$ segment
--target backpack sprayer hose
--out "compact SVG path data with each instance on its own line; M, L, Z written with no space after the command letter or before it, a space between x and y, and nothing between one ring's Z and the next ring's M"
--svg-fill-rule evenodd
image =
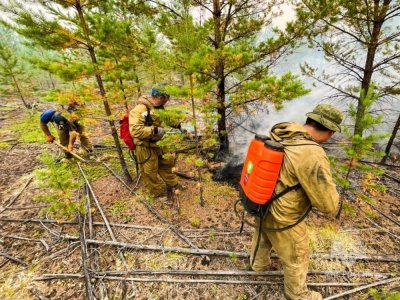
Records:
M294 223L281 228L264 228L263 232L281 232L289 229L297 225L304 220L312 209L312 208L311 204L305 213L305 214L301 217ZM254 228L258 226L254 223L250 222L244 218L242 213L241 215L237 208L238 203L242 201L243 200L239 199L234 203L234 211L236 215L237 216L245 223L250 226ZM268 207L266 211L263 215L264 217L268 214L270 205L268 205Z

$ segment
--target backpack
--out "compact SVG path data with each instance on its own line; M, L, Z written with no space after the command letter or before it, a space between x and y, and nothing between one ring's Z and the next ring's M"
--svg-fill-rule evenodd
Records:
M120 125L120 137L128 147L130 151L134 151L135 149L135 145L132 137L129 130L129 115L128 113L123 116L123 118L119 121Z
M127 112L119 122L120 126L120 137L128 147L130 151L134 151L136 146L135 145L129 129L129 115ZM147 104L143 103L140 103L146 106L147 112L145 123L146 126L151 126L153 122L153 121L150 114L150 108Z
M270 200L274 201L274 192L283 160L284 152L284 147L279 143L273 141L266 136L260 135L256 135L254 139L250 143L242 171L240 182L240 194L242 201L244 207L249 214L258 216L266 210L267 204Z

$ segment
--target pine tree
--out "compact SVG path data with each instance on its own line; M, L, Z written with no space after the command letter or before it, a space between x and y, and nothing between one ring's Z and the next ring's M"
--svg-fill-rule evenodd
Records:
M363 136L363 117L367 112L362 100L363 91L369 91L373 81L379 102L385 101L399 101L396 97L399 93L398 85L400 84L399 70L400 56L399 26L395 19L400 17L400 5L398 1L389 0L344 1L336 0L303 0L298 3L297 12L299 19L298 24L308 27L310 45L323 50L326 58L330 65L319 75L316 69L309 65L305 65L303 69L305 73L313 77L318 81L332 88L334 92L331 98L356 102L356 113L354 135Z
M74 58L78 59L77 66L89 66L84 72L93 72L102 100L119 158L124 174L128 182L133 182L125 161L115 125L115 123L107 97L100 68L97 60L95 42L92 38L87 19L91 11L96 10L98 3L94 1L79 0L69 1L60 0L54 1L44 1L37 1L41 9L47 13L47 17L43 14L32 11L22 3L16 1L6 4L2 4L3 9L10 13L13 20L16 23L15 28L17 32L41 46L47 49L58 51L62 53L71 53L79 54Z
M104 79L107 83L108 90L113 92L113 98L121 98L128 111L128 100L133 96L139 96L141 93L141 82L139 76L139 67L148 54L143 43L143 23L146 23L147 15L152 14L151 10L147 10L146 6L130 1L112 0L114 1L103 1L99 2L99 12L90 14L88 21L93 33L93 38L98 42L98 58L100 63L103 67L104 75Z
M387 159L389 156L391 147L393 144L397 135L398 131L400 127L400 114L399 114L391 135L385 149L385 154L381 161L381 163L385 163Z
M297 78L290 74L286 74L280 79L272 74L272 66L276 65L291 49L298 34L298 31L290 36L271 27L272 9L278 5L278 1L223 1L219 0L207 1L197 0L186 4L193 3L195 8L206 12L197 26L205 31L203 39L195 41L198 48L197 57L204 60L197 71L205 78L214 82L213 90L217 99L215 110L218 115L218 138L221 151L229 151L228 129L234 125L229 123L228 116L234 118L249 105L253 104L274 103L278 109L284 100L291 100L307 92ZM163 28L167 28L175 22L179 22L184 14L179 9L179 3L173 2L168 6L162 5L169 18L164 18ZM262 30L270 33L261 38L259 36Z
M43 195L35 197L35 200L47 202L49 204L45 211L53 213L57 216L70 218L74 218L76 216L76 212L84 210L84 203L75 200L75 189L80 186L80 183L74 179L71 167L68 163L56 163L53 156L49 152L44 152L38 159L43 163L44 167L35 171L36 178L39 180L39 185L43 188L48 188L47 192Z
M20 59L19 54L15 46L9 42L16 38L11 31L1 27L0 36L0 84L7 86L9 85L12 86L17 93L23 104L26 108L30 109L31 105L26 101L25 95L23 91L22 82L26 81L28 77L27 73L22 64Z
M382 169L374 165L363 163L363 159L379 158L383 156L384 152L374 150L374 143L378 142L387 137L387 135L373 133L375 127L380 125L383 119L383 115L374 116L371 112L373 106L379 98L374 89L373 83L368 92L362 91L360 100L365 108L364 114L360 120L361 134L355 134L348 126L344 126L344 133L352 143L348 146L344 146L343 148L348 157L348 163L343 165L337 164L338 160L333 158L334 165L338 173L336 179L343 190L348 189L358 198L370 203L374 201L370 196L375 196L379 192L384 192L387 188L383 185L377 184L372 178L383 173ZM361 184L363 185L361 190L350 186L350 180L353 170L358 170ZM357 117L357 107L353 104L349 104L349 115L351 119L355 121Z

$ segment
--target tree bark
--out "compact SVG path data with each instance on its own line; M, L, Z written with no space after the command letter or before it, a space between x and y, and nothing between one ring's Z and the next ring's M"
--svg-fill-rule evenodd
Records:
M120 163L126 179L128 183L132 183L133 181L128 169L126 162L124 158L117 131L115 127L115 123L113 119L110 107L106 96L106 92L104 86L102 78L97 67L98 67L97 60L94 48L90 40L89 29L85 20L82 7L80 1L78 0L75 5L75 7L78 13L80 22L84 35L86 41L88 45L88 49L92 62L96 68L96 75L95 75L100 92L105 110L111 130L112 135L116 146Z
M23 103L26 108L30 109L31 107L25 100L22 92L16 79L14 75L12 75L12 78L16 89Z
M50 80L52 87L53 88L55 88L55 85L52 74L49 72L48 72Z
M395 139L400 126L400 113L397 120L397 121L393 129L391 136L385 149L385 156L382 158L381 163L385 163L388 157L389 157L390 151L391 148Z
M194 98L194 91L193 74L189 74L190 93L190 97L192 109L193 122L194 126L194 131L196 143L196 159L200 158L200 148L198 135L197 126L197 121L195 105ZM200 204L203 208L205 204L203 193L202 176L200 167L196 167L200 184L199 193L200 191Z
M382 26L385 20L385 18L388 8L388 4L384 3L381 9L379 6L379 1L374 1L375 3L373 17L373 23L373 27L371 35L371 40L367 47L367 57L365 62L363 78L361 84L361 92L368 93L371 83L372 76L374 72L374 64L376 53L379 43L379 39L381 31ZM366 106L362 103L361 98L358 101L356 117L354 131L354 135L358 134L362 138L364 129L363 130L362 120L366 112Z
M120 85L120 88L123 94L124 101L124 105L127 113L129 113L128 102L124 86L122 77L120 76L118 76L118 80ZM119 64L119 62L117 58L115 58L116 65L118 66Z
M217 100L218 104L217 111L219 115L218 124L217 122L218 128L219 150L223 152L229 152L229 141L227 133L226 120L226 111L225 98L226 94L225 85L226 78L225 77L225 62L223 57L219 57L215 68L215 72L217 79ZM214 33L214 46L216 50L220 50L223 40L221 19L222 13L220 0L213 0L213 11Z
M128 101L127 98L124 87L122 78L120 76L119 79L120 88L123 94L124 101L124 105L127 113L129 113Z

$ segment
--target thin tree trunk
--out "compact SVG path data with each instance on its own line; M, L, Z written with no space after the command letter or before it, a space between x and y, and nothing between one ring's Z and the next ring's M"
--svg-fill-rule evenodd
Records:
M16 79L14 75L12 75L12 77L15 87L16 88L19 95L23 103L26 108L30 109L31 107L25 100L22 92Z
M226 127L226 118L225 95L225 73L224 75L225 67L225 63L223 58L219 56L215 71L218 83L217 86L217 100L218 104L217 111L219 115L218 124L218 136L220 145L218 150L225 152L229 152L229 144ZM213 10L214 32L214 36L215 42L214 46L217 50L221 48L222 41L221 22L221 17L222 13L220 0L213 0Z
M124 105L127 112L128 114L129 112L128 102L124 87L122 78L120 76L119 79L120 88L123 94L124 101Z
M49 73L49 77L51 82L52 87L55 88L55 84L51 73L49 71L48 75Z
M379 1L375 1L374 13L372 17L373 19L373 26L370 43L368 44L367 57L365 62L364 71L363 77L361 85L361 92L368 93L371 83L372 76L374 72L374 63L380 35L382 26L388 9L388 4L384 3L381 10L379 6ZM355 124L354 131L354 135L359 134L357 135L363 136L363 129L362 120L366 112L366 107L362 102L360 97L358 103Z
M191 73L189 76L190 90L190 94L192 109L192 113L194 124L194 129L196 144L196 159L200 158L200 151L198 135L197 128L197 121L195 108L194 95L194 91L193 76ZM200 205L203 207L205 204L203 193L202 177L200 167L195 167L197 168L198 176L200 184Z
M134 68L135 75L134 76L135 82L137 85L138 98L139 97L141 96L141 94L140 81L138 76L136 72L136 69Z
M385 163L388 157L389 157L390 151L391 148L395 139L400 126L400 113L397 120L397 121L393 129L392 134L385 149L385 156L382 158L381 163Z
M123 94L124 101L124 105L127 113L129 113L128 103L126 93L124 87L123 80L121 76L118 76L119 84L120 84L120 88ZM119 64L119 62L116 57L115 60L117 67Z
M106 114L109 118L108 119L111 130L111 133L113 137L119 157L120 163L126 179L128 183L132 183L133 181L128 169L126 162L124 158L117 131L115 127L115 123L113 119L110 107L107 99L106 94L104 87L102 78L97 67L97 61L95 51L93 46L91 43L89 33L89 29L86 22L84 18L82 7L80 1L76 1L75 6L79 16L80 22L84 35L86 41L88 45L88 49L92 62L96 68L96 78L102 99Z

